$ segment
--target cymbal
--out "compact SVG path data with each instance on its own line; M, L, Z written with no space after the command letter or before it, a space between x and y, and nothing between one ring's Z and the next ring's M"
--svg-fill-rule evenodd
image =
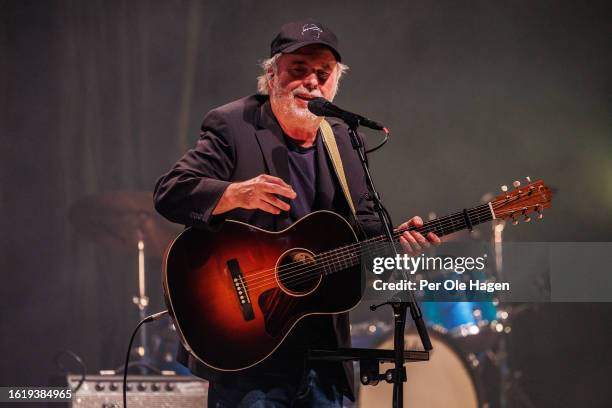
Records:
M139 239L143 241L145 254L149 256L161 256L169 242L182 230L181 226L167 221L156 212L153 205L153 198L150 192L117 191L89 196L79 200L71 207L69 219L77 231L98 244L113 249L134 252L138 250Z

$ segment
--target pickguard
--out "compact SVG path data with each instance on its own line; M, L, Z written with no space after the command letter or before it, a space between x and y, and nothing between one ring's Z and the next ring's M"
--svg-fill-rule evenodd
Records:
M295 297L290 296L278 288L265 291L259 296L258 303L264 317L265 327L266 331L270 336L275 337L280 336L284 329L288 329L293 321L290 317L294 315L298 301Z

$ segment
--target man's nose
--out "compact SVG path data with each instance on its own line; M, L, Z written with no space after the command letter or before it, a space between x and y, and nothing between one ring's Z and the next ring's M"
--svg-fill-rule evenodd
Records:
M308 89L310 90L317 89L319 84L318 79L316 73L311 73L304 78L304 86Z

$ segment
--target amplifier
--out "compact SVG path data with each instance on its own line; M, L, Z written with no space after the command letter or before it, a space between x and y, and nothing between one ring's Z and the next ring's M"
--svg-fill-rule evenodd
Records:
M203 408L207 406L208 383L196 377L171 375L154 376L150 375L142 376L128 375L127 396L128 408L196 408ZM73 398L69 406L75 408L122 408L122 385L123 377L119 375L87 375L83 383L76 392L73 392ZM77 387L81 379L81 375L69 374L64 379L64 385L68 385L73 390Z

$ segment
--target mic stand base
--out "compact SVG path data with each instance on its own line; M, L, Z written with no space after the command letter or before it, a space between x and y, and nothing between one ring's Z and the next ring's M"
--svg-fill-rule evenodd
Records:
M310 360L325 361L358 361L360 366L360 382L364 385L377 385L379 381L383 380L389 383L397 383L401 384L406 381L406 375L405 368L403 368L399 381L396 381L397 376L394 369L390 369L381 374L378 369L381 363L395 362L396 354L396 350L388 350L357 348L340 348L334 351L328 350L308 350L307 358ZM404 350L402 354L402 362L417 362L429 360L429 352L418 350Z

